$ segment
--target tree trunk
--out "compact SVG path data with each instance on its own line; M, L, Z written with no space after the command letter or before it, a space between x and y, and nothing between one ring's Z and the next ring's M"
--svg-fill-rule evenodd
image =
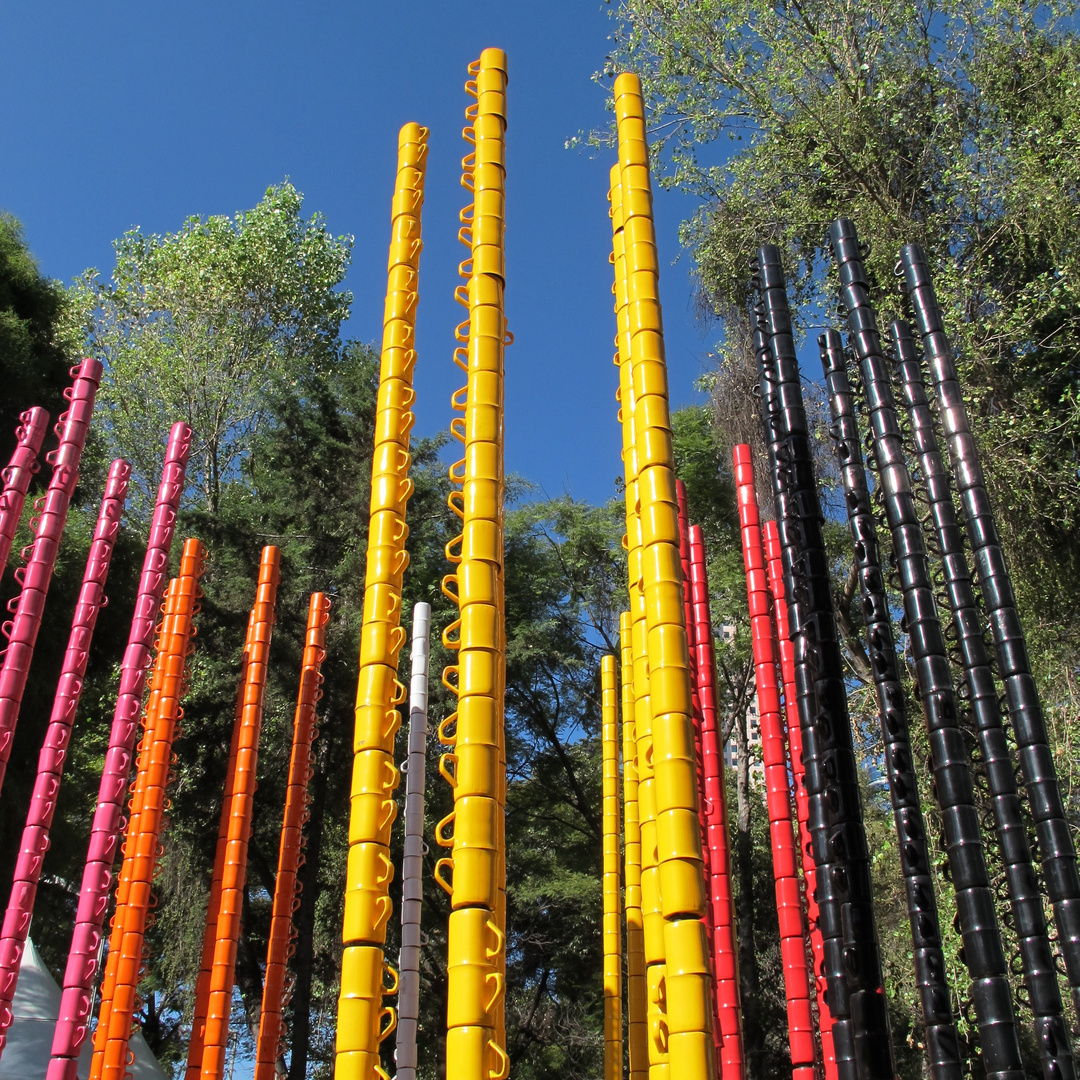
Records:
M749 710L743 708L734 725L737 751L737 807L736 870L738 879L737 906L737 929L741 1002L742 1006L744 1043L749 1075L754 1075L754 1064L762 1048L762 1034L757 1018L755 1006L758 998L759 976L754 937L753 839L751 830L750 759L748 736Z

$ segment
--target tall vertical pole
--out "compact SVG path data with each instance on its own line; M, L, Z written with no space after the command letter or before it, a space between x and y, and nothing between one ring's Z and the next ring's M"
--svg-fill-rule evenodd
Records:
M455 721L443 725L440 733L454 748L440 759L440 770L453 786L454 808L436 827L436 842L452 849L452 857L436 863L436 879L451 895L448 945L447 1074L458 1080L496 1080L509 1074L503 1015L505 980L505 745L504 723L505 649L503 602L503 430L504 348L509 341L504 310L505 149L507 64L505 52L489 47L468 70L476 77L465 88L477 100L465 113L474 122L463 134L476 149L463 160L463 185L474 194L472 207L463 212L460 238L470 247L470 256L459 269L469 282L457 295L469 308L469 322L458 327L458 339L467 343L455 357L468 373L467 387L453 396L465 402L465 420L453 420L450 431L464 443L465 457L451 468L451 478L463 486L449 495L449 506L462 521L462 533L448 545L447 553L459 566L443 583L458 602L461 617L444 630L443 644L458 651L457 662L444 670L443 681L458 697ZM452 885L444 876L452 868Z
M386 963L383 947L392 906L388 888L394 870L388 847L396 806L393 797L399 778L392 754L400 721L397 706L405 702L406 689L397 679L398 658L407 634L400 624L402 576L407 565L405 511L414 486L409 478L415 350L415 324L428 130L412 122L400 129L377 407L359 673L354 724L349 839L343 931L344 950L338 1010L335 1075L341 1080L368 1080L386 1075L380 1064L379 1045L397 1023L394 1009L383 1006L383 996L396 992L397 977Z
M615 656L606 654L601 661L602 787L602 917L604 1028L604 1080L621 1080L623 1073L622 1002L622 936L621 931L619 794L618 695Z
M159 694L151 697L146 717L129 828L124 846L124 867L120 876L128 890L114 912L114 930L102 993L101 1014L95 1037L91 1076L107 1080L124 1080L129 1066L129 1044L137 1005L136 992L142 970L144 941L152 899L152 883L158 859L159 841L167 808L166 789L171 768L172 746L185 689L187 658L192 647L193 621L201 594L198 583L205 565L206 549L199 540L186 540L178 576L170 586L160 636L156 671Z
M616 164L610 171L610 194L613 237L614 292L617 331L615 361L619 367L619 419L622 427L628 580L630 605L637 760L639 825L641 845L641 899L646 987L646 1019L648 1062L650 1080L667 1080L669 1068L666 1014L664 919L660 900L655 799L648 635L642 571L643 535L634 424L636 392L632 376L631 353L631 329L620 165Z
M310 597L291 752L274 893L256 1053L255 1080L274 1080L278 1062L285 1050L283 1012L288 1000L288 961L290 946L297 934L292 921L294 902L300 891L297 875L304 843L303 832L309 798L307 791L313 761L311 747L316 734L316 705L321 695L321 667L325 657L325 629L330 617L331 601L324 593L316 592Z
M11 1022L11 1004L17 985L20 963L33 911L71 733L82 690L92 637L100 608L105 603L104 590L126 495L131 466L119 459L112 463L88 555L49 721L38 762L38 770L20 846L15 877L0 936L0 1053L6 1041L6 1031Z
M801 901L793 841L790 791L785 740L781 713L768 584L750 447L744 443L733 448L738 510L744 560L764 766L766 795L788 1024L788 1031L793 1080L812 1080L814 1068L814 1040L805 952Z
M12 621L3 625L2 631L8 639L0 672L0 789L3 782L31 662L71 498L79 477L79 466L103 369L99 361L87 358L72 371L74 382L67 392L70 404L57 425L60 445L45 457L53 466L53 473L45 495L34 503L37 517L32 523L35 538L24 553L26 565L16 570L15 579L21 587Z
M770 519L763 524L764 545L780 664L796 816L799 861L803 876L803 892L808 932L808 960L816 992L818 1033L824 1080L836 1080L837 1070L832 1037L832 1017L825 995L823 940L819 922L819 909L816 897L817 872L809 831L809 802L803 758L803 742L795 685L795 653L791 636L781 557L781 545L775 520Z
M71 948L65 970L59 1016L54 1034L47 1080L76 1080L77 1058L89 1031L93 981L120 830L123 801L127 788L156 619L166 579L170 550L192 437L191 429L180 421L172 427L167 443L163 471L156 500L127 643L120 669L120 682L81 885Z
M719 1042L719 1067L721 1080L742 1080L745 1062L743 1045L735 931L735 910L731 879L731 865L725 780L720 731L717 682L704 543L701 528L695 525L689 529L690 563L689 584L695 628L695 669L702 712L702 745L706 831L705 841L710 853L709 864L708 898L713 918L713 964L716 989L715 1033Z
M975 593L953 500L948 470L942 460L914 340L906 323L892 322L891 336L902 394L911 418L912 434L941 557L941 566L954 622L970 708L982 753L997 836L1006 878L1030 1008L1034 1018L1036 1042L1044 1061L1044 1069L1064 1078L1076 1065L1062 1060L1069 1054L1070 1044L1042 898L1034 866L998 695L984 639L984 622L976 604Z
M254 611L250 611L239 669L229 754L227 761L213 866L204 920L204 927L199 969L196 977L192 1016L185 1073L185 1080L198 1080L201 1070L206 1022L209 1007L210 985L217 938L217 920L220 908L221 891L224 878L229 829L236 776L236 761L239 745L247 666L253 643Z
M665 983L668 1053L671 1076L680 1080L711 1080L716 1076L710 958L703 919L705 907L687 639L679 551L679 534L666 369L658 288L658 273L644 107L639 78L626 72L618 77L614 87L630 326L630 362L635 393L634 422L643 551L642 572L648 639L658 861L666 959Z
M423 885L424 823L427 746L428 672L430 648L430 604L420 602L413 607L410 694L410 713L406 767L405 831L402 870L402 921L399 971L398 1024L395 1055L397 1080L415 1080L417 1065L417 1030L419 1011L421 924Z
M958 1080L962 1073L962 1058L953 1018L926 832L909 734L907 712L900 676L889 603L881 570L877 535L841 336L830 329L818 338L833 419L833 432L860 584L867 650L878 703L887 772L912 937L913 965L924 1018L926 1055L931 1076L938 1080Z
M898 565L908 641L927 728L936 797L940 808L945 849L956 898L957 918L969 972L984 1069L988 1077L1019 1078L1022 1064L1006 961L997 918L994 894L987 867L964 734L960 726L950 663L933 593L930 570L893 398L891 372L885 360L854 224L842 218L830 226L829 235L841 282L841 295L849 313L849 341L859 364L885 513Z
M622 695L622 726L625 891L627 1014L627 1038L629 1054L629 1080L645 1080L648 1074L648 1057L646 1015L647 1008L644 947L641 904L641 841L638 796L639 785L636 760L635 709L631 631L632 622L630 611L620 614L620 632Z
M248 843L252 825L258 754L277 590L280 577L280 551L274 545L262 549L252 621L251 647L244 672L244 689L225 857L225 865L216 924L216 942L209 986L207 1016L204 1028L201 1080L223 1080L229 1041L229 1027L243 895L246 881Z
M817 870L817 888L829 1009L833 1017L833 1043L840 1080L892 1080L894 1069L873 908L870 869L843 668L833 609L822 527L823 522L779 248L766 244L759 249L757 280L760 297L754 343L761 373L766 426L792 638L795 649L795 683L803 741L811 839Z
M5 570L13 539L22 515L26 497L32 477L40 468L38 457L40 453L49 419L49 414L45 409L36 406L21 414L16 433L16 448L7 466L0 475L4 484L0 495L0 578Z
M689 513L686 489L683 480L675 480L678 503L680 553L683 586L684 612L687 636L692 709L699 802L698 811L702 842L703 877L707 888L712 879L711 864L711 852L708 841L703 744L703 714L697 665L698 655L698 624L694 617L689 530ZM715 936L712 904L707 901L704 920L710 956L715 956ZM714 1044L719 1051L720 1034L714 1023L713 1032ZM713 994L716 1001L716 973L713 969Z
M1072 832L1065 813L1038 692L1031 669L1011 581L993 516L977 446L970 425L949 342L925 256L917 244L902 248L897 269L912 307L934 389L968 533L986 617L989 621L1031 814L1034 821L1047 892L1053 907L1060 945L1075 1008L1080 1012L1080 874Z

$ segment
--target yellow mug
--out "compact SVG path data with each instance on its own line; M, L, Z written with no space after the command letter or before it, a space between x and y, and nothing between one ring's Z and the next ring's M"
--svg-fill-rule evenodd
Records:
M509 1059L505 1051L497 1042L492 1028L479 1026L449 1027L446 1042L447 1064L447 1077L468 1076L483 1077L487 1080L507 1080L509 1073Z
M394 866L386 846L376 842L361 842L350 845L347 855L347 880L359 887L385 889L394 876Z
M344 905L343 940L370 943L385 943L387 924L393 909L392 901L383 888L366 888L353 885L347 881Z
M470 908L450 913L450 942L448 960L450 966L458 964L474 964L498 967L504 949L505 939L490 911L480 908Z
M389 845L392 824L397 812L397 806L394 800L387 795L376 793L365 793L350 797L350 813L349 836L350 843L373 842Z
M488 964L452 964L447 967L448 985L447 1023L449 1028L473 1025L494 1025L496 1008L503 997L505 986L505 979L502 973L492 969Z
M400 774L390 754L380 750L366 750L354 754L351 776L351 795L355 796L371 793L387 796L395 790L399 782Z

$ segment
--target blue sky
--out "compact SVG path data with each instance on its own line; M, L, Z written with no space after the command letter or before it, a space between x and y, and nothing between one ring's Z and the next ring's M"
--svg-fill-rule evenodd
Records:
M369 2L244 3L6 5L0 49L0 124L6 145L0 172L0 207L18 216L45 274L67 281L88 266L112 269L112 240L133 225L154 232L174 231L188 214L232 213L255 204L267 186L288 176L306 196L306 211L321 210L334 234L352 233L357 241L348 284L356 296L346 335L374 342L380 334L397 130L412 119L431 128L418 331L417 433L432 434L450 422L449 394L460 382L450 356L461 309L451 298L464 249L456 242L457 215L467 195L459 185L466 64L491 44L509 53L507 312L517 343L507 352L506 467L533 480L545 494L604 500L621 468L615 409L606 177L613 156L564 149L567 137L605 123L604 91L590 79L611 46L609 8L595 0L550 0L542 4L424 0L377 5ZM678 261L677 225L696 208L687 196L657 192L656 209L662 264L662 289L673 405L701 400L694 387L718 333L694 322L688 260Z

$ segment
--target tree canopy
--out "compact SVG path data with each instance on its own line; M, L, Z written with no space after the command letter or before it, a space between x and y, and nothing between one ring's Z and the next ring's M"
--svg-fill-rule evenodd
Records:
M1060 602L1080 585L1077 538L1080 353L1080 196L1075 163L1080 157L1080 40L1072 24L1073 0L1031 5L1019 0L876 0L869 5L843 0L700 0L621 0L615 14L615 45L604 74L627 66L641 74L649 106L654 155L663 182L701 196L701 209L682 231L696 263L704 306L726 322L727 362L744 342L751 260L759 243L776 242L784 250L798 324L805 329L834 309L824 233L835 217L850 216L871 248L866 260L884 317L902 313L892 269L900 245L918 241L931 259L997 501L1029 611L1072 622L1076 605ZM745 389L743 381L721 379L719 385Z
M113 447L130 459L145 490L151 487L159 455L159 433L179 418L189 423L197 435L188 472L208 508L218 510L224 484L238 475L239 464L268 408L268 393L276 380L295 385L307 370L324 370L335 358L340 328L349 311L352 296L340 288L350 261L352 237L332 237L320 216L302 217L303 196L288 181L270 188L254 209L233 216L189 217L177 233L161 236L132 229L115 243L116 267L108 280L89 270L77 284L72 319L80 322L90 349L105 362L107 373L101 396Z

